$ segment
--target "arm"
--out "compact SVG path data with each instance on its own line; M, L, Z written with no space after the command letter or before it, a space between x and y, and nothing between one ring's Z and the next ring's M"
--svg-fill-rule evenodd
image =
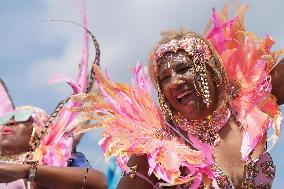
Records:
M284 60L283 58L271 72L272 80L272 93L277 99L277 103L278 105L282 105L284 102Z
M136 175L133 177L130 176L130 175L126 175L122 177L117 188L120 189L126 189L124 188L131 189L151 189L154 187L145 180ZM137 166L137 172L138 172L150 180L154 184L155 184L159 181L158 180L153 173L151 176L148 176L148 164L146 156L132 156L129 161L128 166L132 167L133 166Z
M65 167L55 167L43 166L39 166L37 171L36 178L36 183L39 185L52 188L58 188L58 186L63 189L76 189L80 188L84 185L84 189L102 188L103 189L107 188L107 183L106 178L103 173L100 172L93 169L89 169L89 171L86 176L86 180L85 185L84 184L84 178L86 173L86 169L79 168Z
M43 187L50 188L71 189L75 189L82 188L83 184L85 189L103 189L107 188L107 182L106 178L103 173L100 172L93 169L89 169L89 171L86 176L85 186L84 184L84 180L86 172L86 169L69 167L58 167L44 166L38 165L35 180L35 184ZM10 182L15 180L24 179L28 177L30 166L25 164L20 164L0 163L0 180L3 182Z

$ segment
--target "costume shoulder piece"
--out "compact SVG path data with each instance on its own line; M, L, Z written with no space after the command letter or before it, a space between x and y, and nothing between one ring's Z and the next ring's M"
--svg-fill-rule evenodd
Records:
M207 38L213 45L221 56L225 67L229 82L228 92L231 98L231 105L232 111L240 125L243 133L243 140L241 150L243 159L248 161L249 155L258 144L264 145L268 128L271 127L275 130L272 137L274 145L278 138L280 133L280 126L282 118L279 107L276 103L276 99L271 93L272 86L270 72L274 65L278 56L284 52L283 50L272 52L270 50L274 42L270 36L266 35L265 39L260 39L253 32L246 31L244 23L244 16L247 6L240 6L237 11L237 16L232 19L227 18L227 10L218 15L213 8L212 22L213 26L207 34Z
M100 72L99 68L95 66L96 77L103 96L83 95L74 95L73 100L81 102L85 102L82 107L76 109L76 111L82 111L79 120L95 120L96 123L80 129L77 132L82 132L91 128L104 127L103 137L100 141L101 146L107 159L112 156L116 156L118 164L125 172L129 173L133 170L127 164L129 157L133 155L147 155L149 167L148 175L154 174L160 179L162 179L171 185L179 184L188 182L193 179L198 184L202 179L202 172L208 172L206 175L212 176L208 168L210 161L205 161L207 157L203 152L192 149L182 141L170 130L168 125L163 119L159 108L151 97L151 93L150 80L147 75L142 75L142 66L138 65L132 70L133 76L133 86L122 84L116 84ZM187 167L190 172L187 176L182 176L179 167L181 166ZM210 155L207 159L211 159Z

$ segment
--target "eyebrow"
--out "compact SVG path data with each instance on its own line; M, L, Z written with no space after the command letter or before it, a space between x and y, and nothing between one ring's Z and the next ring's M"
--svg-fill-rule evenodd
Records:
M174 67L177 68L185 66L193 66L193 64L188 62L181 62L179 63Z

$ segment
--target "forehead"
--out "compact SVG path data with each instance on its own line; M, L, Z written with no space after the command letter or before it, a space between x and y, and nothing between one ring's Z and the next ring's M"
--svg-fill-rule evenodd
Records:
M191 64L192 64L192 61L189 55L185 51L181 49L181 50L176 51L178 52L169 51L165 53L158 59L157 60L159 66L158 68L158 72L160 73L167 69L172 68L172 66L173 66L180 63Z
M22 127L22 126L27 127L31 127L31 129L34 125L33 126L34 123L32 119L24 122L16 122L15 126Z

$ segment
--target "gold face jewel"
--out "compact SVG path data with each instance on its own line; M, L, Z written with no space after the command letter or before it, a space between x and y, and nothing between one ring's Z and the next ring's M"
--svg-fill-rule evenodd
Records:
M164 96L161 91L160 87L157 87L158 94L158 98L160 106L161 106L162 114L163 115L165 120L168 121L172 120L173 115L167 102L166 101Z

